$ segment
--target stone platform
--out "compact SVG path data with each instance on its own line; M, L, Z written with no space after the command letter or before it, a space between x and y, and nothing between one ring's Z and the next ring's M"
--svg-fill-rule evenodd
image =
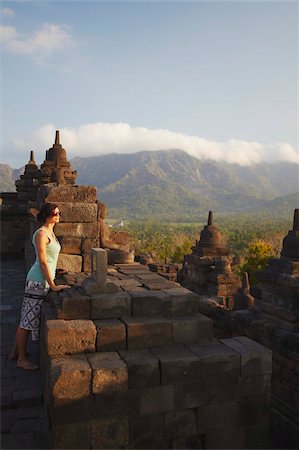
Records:
M40 449L49 448L48 433L45 427L44 413L42 391L42 376L40 370L32 372L17 368L15 361L8 361L7 357L13 346L15 331L19 320L24 291L24 283L26 274L24 263L18 260L1 261L1 379L1 449ZM39 344L29 342L29 359L37 364L39 359Z
M44 381L44 401L52 448L131 448L266 448L269 444L269 402L271 386L272 356L269 350L247 337L236 337L228 339L214 339L212 320L199 312L199 296L175 283L149 271L147 267L137 264L111 266L108 271L108 281L117 284L119 292L108 294L85 295L76 277L66 276L65 282L73 283L72 289L50 295L43 307L41 351L41 363Z

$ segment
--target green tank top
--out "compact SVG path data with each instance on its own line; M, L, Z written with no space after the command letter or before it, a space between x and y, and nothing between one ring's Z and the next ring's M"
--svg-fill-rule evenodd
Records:
M46 233L48 238L50 241L46 246L46 259L49 267L50 273L53 279L55 278L55 273L59 254L61 247L59 242L56 237L53 239L50 238L45 229L40 228L33 233L32 242L35 249L36 259L29 271L26 278L27 280L41 282L45 281L45 280L38 257L37 249L35 239L36 235L41 229Z

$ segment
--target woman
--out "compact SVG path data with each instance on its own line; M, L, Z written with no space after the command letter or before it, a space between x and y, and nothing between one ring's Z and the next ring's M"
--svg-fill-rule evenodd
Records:
M18 327L16 333L14 349L10 355L9 359L17 359L17 367L29 370L35 370L39 367L26 359L26 350L29 333L31 331L33 341L39 339L40 317L40 313L41 305L50 289L57 292L65 288L71 288L67 285L55 285L54 281L57 262L61 247L54 233L53 229L56 223L59 223L60 217L59 209L57 205L51 203L47 203L42 206L37 216L41 225L33 235L32 242L35 249L36 256L36 260L27 275L25 285L25 292L21 312L21 319Z

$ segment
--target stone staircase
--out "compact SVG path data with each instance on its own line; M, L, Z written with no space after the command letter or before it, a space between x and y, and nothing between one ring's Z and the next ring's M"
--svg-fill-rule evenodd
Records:
M115 448L129 449L140 448L267 448L269 428L269 403L272 364L271 351L245 337L218 340L213 337L213 325L211 320L199 313L199 297L181 286L149 271L146 267L138 264L111 266L108 279L119 287L119 292L86 295L78 284L58 294L52 293L47 304L42 305L41 364L44 376L44 401L52 437L52 448L82 448L86 449Z

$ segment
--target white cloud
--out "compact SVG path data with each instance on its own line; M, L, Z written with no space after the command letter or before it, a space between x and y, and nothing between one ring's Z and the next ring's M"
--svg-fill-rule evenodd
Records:
M65 25L53 24L44 23L39 30L32 33L19 33L14 27L6 26L0 26L0 42L3 42L5 49L11 53L35 56L43 56L46 54L50 54L55 51L60 51L69 45L72 41L69 27Z
M125 123L104 123L100 122L83 125L75 128L60 128L61 145L67 150L68 159L78 156L92 156L110 153L134 153L142 150L181 149L200 159L210 159L243 165L248 165L265 161L269 162L286 161L299 163L299 155L289 143L279 143L266 145L259 143L232 139L226 142L210 141L197 136L192 136L163 129L150 129L143 127L133 127ZM9 154L11 158L19 159L19 167L27 161L30 149L35 149L36 161L41 164L45 157L45 150L51 147L54 141L56 127L52 124L48 124L41 127L29 136L17 138L4 146L10 149Z
M14 11L12 9L8 8L4 7L6 8L0 8L0 15L2 15L4 17L9 18L13 18L15 15Z

